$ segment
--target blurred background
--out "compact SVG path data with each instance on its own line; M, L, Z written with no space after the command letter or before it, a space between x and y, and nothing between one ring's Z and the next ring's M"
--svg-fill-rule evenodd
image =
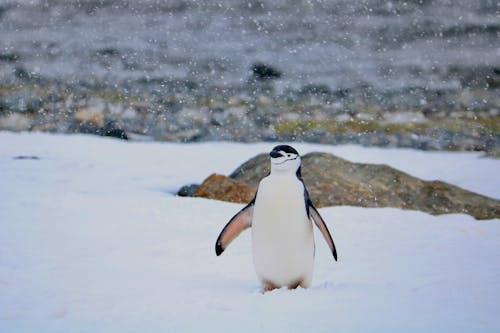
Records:
M264 141L304 141L334 144L345 143L438 150L480 150L496 156L500 146L500 3L495 0L418 0L396 1L366 0L324 1L287 0L244 1L146 0L129 1L111 0L0 0L0 130L98 134L136 140L160 140L180 142L232 140L245 142Z

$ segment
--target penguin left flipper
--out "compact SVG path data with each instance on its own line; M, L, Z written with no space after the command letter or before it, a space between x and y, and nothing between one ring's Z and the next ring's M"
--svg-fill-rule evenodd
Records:
M223 229L217 239L215 247L216 255L219 256L225 250L232 240L236 238L241 232L250 227L252 223L253 211L255 200L255 196L252 201L249 203L235 215L233 216Z
M337 260L337 255L336 248L330 233L326 225L326 224L317 210L312 203L313 202L309 199L306 204L308 205L308 208L310 216L315 223L318 228L321 232L325 240L330 248L336 262Z

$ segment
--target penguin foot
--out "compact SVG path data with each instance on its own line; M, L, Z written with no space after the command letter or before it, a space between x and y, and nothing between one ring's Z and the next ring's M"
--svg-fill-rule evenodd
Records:
M305 288L308 286L305 286L304 281L303 279L300 279L288 285L288 289L295 289L299 287Z
M275 289L279 289L280 287L275 284L271 282L266 280L262 280L263 289L263 293L271 291Z
M266 280L261 280L263 288L262 293L268 292L277 289L279 289L284 286L280 286L270 281ZM298 280L285 286L290 289L295 289L299 287L303 288L307 288L308 286L304 281L302 278Z

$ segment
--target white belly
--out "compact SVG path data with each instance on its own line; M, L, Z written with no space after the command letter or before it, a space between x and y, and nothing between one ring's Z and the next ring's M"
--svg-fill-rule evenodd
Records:
M293 176L270 176L263 179L260 184L254 208L252 224L252 240L254 264L256 272L260 279L271 283L278 287L289 286L302 280L302 286L309 287L312 277L314 254L314 239L311 224L306 213L303 184Z

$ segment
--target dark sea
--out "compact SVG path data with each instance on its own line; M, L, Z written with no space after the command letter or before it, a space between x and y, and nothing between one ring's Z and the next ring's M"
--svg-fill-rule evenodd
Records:
M180 86L199 91L224 90L233 91L244 90L252 76L251 66L259 62L281 74L272 80L273 93L277 95L312 90L339 92L362 91L368 95L383 96L399 96L402 102L426 104L425 96L465 90L498 90L500 78L500 2L496 0L408 0L404 1L358 0L327 1L283 0L242 1L148 0L129 1L107 0L0 0L0 84L17 82L23 75L73 84L96 84L127 89L153 89L166 92Z

